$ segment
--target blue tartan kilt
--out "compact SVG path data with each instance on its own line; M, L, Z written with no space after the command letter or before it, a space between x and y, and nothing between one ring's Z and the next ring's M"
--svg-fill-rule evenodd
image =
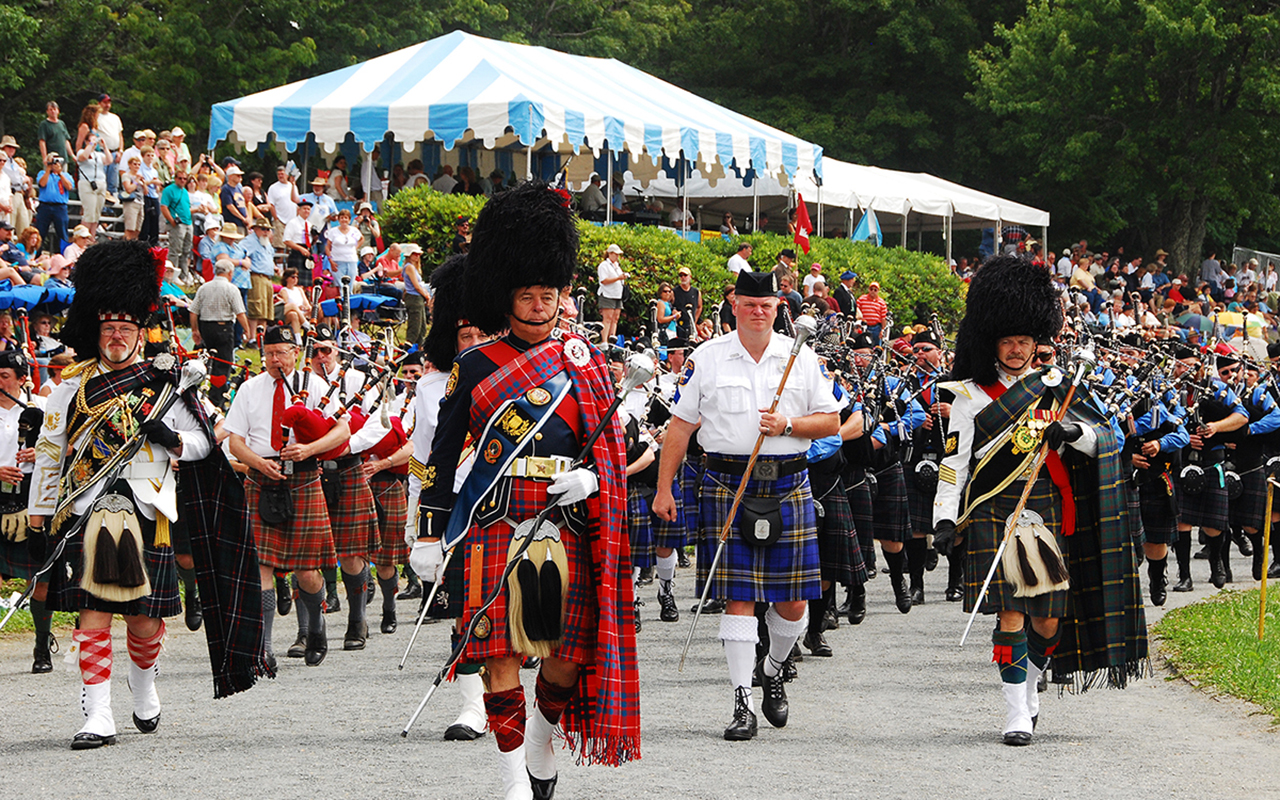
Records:
M1234 527L1241 528L1247 527L1262 531L1264 527L1266 492L1266 472L1264 468L1258 468L1240 474L1243 490L1241 496L1230 502L1230 520Z
M680 474L673 480L672 493L675 506L675 520L669 521L651 514L651 527L653 543L656 547L680 549L689 543L687 520L689 507L686 503Z
M693 461L686 459L683 464L680 474L680 480L685 511L685 518L686 544L692 543L696 536L696 532L700 529L699 492L703 470L699 461Z
M901 463L896 463L876 473L878 492L873 505L874 525L873 531L875 540L905 543L911 536L907 490Z
M907 491L909 514L912 532L931 534L933 529L933 504L936 493L936 485L933 489L926 491L921 489L917 484L914 473L914 465L904 466L904 475Z
M783 531L778 542L760 548L746 543L737 532L742 509L729 533L721 560L712 583L710 596L722 599L773 603L815 599L821 596L821 569L815 515L807 470L773 481L751 480L746 484L745 497L781 497ZM697 592L701 593L718 544L718 536L728 514L741 477L707 469L701 484L700 520L702 525L698 542ZM760 457L757 463L781 459L777 457ZM747 457L720 456L745 462Z
M836 582L846 586L866 584L867 578L866 568L858 541L856 526L842 481L837 479L825 494L815 499L822 507L824 514L818 517L818 541L822 580Z
M1180 503L1179 508L1181 523L1195 527L1208 528L1220 531L1226 529L1229 523L1229 502L1225 487L1221 485L1221 473L1217 467L1205 467L1206 486L1202 491L1195 493L1184 492L1179 486Z
M966 548L964 612L971 612L977 603L980 590L1004 534L1008 517L1012 515L1025 484L1023 480L1015 480L998 495L981 504L971 512L963 532ZM1060 618L1067 615L1069 608L1069 590L1054 591L1032 597L1014 597L1014 587L1005 580L1002 566L995 572L981 609L982 613L989 614L1001 611L1016 611L1030 616ZM1029 495L1026 508L1039 514L1047 527L1054 535L1064 559L1068 558L1069 538L1061 534L1061 495L1049 477L1042 472Z
M1167 545L1175 543L1178 537L1178 511L1179 501L1176 481L1167 485L1162 481L1140 481L1138 487L1140 515L1146 543ZM1168 486L1173 486L1171 494Z
M641 493L640 489L629 487L627 499L627 521L632 563L633 568L647 568L656 565L652 518L649 502Z

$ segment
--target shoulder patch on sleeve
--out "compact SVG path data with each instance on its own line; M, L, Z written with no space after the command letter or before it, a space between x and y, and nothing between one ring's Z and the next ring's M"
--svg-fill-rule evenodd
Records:
M693 376L695 368L695 364L692 358L690 358L685 360L685 365L678 382L678 386L684 386Z
M820 361L819 364L821 373L824 378L828 380L834 380L833 376L828 369L825 361Z
M455 362L452 367L451 371L446 384L444 396L446 398L450 397L453 393L457 385L459 378L459 365Z
M959 438L958 433L952 433L947 436L944 442L944 451L947 456L953 454L957 451Z
M972 397L967 387L960 381L946 381L937 383L938 390L947 390L958 396L963 396L971 399Z

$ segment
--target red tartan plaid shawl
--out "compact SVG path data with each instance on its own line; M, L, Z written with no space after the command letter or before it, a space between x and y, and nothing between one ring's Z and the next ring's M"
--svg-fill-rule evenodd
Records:
M567 706L561 722L566 741L580 763L616 766L640 757L639 683L635 644L631 556L626 531L625 451L621 426L615 414L593 447L591 459L599 477L599 495L587 502L591 519L591 553L597 584L599 626L594 664L580 666L577 691ZM564 358L563 340L551 339L513 356L472 390L471 435L478 438L493 411L504 401L517 397L563 368L571 378L584 434L596 430L615 395L604 355L590 345L591 359L581 367ZM564 334L564 339L581 338L573 334Z

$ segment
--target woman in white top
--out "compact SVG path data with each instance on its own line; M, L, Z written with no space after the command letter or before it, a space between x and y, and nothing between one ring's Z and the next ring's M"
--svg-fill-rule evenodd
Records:
M335 200L342 201L353 199L348 192L348 184L346 176L347 162L344 156L338 155L334 161L327 182L326 193Z
M304 323L309 319L312 308L305 289L298 285L299 276L296 268L290 267L284 270L282 279L284 283L276 293L275 300L277 306L282 306L282 311L276 315L292 328L296 336L300 337Z
M357 264L358 260L357 250L362 241L362 235L359 230L351 225L351 211L343 208L338 214L338 227L327 230L326 237L326 254L330 259L333 277L339 281L343 275L349 276L354 284L358 276Z
M13 190L10 177L5 170L8 160L8 155L0 149L0 222L13 223Z

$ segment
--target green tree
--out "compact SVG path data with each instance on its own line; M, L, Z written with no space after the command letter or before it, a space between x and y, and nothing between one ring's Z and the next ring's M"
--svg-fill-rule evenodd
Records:
M974 100L998 121L991 138L1001 152L1023 166L1026 180L1037 182L1055 198L1055 207L1101 237L1131 228L1147 253L1163 246L1175 267L1186 272L1198 265L1209 219L1233 227L1247 217L1256 223L1280 221L1272 164L1280 153L1276 127L1280 82L1277 72L1280 20L1272 3L1200 0L1035 0L1017 25L997 29L999 43L988 46L973 59L978 74Z

